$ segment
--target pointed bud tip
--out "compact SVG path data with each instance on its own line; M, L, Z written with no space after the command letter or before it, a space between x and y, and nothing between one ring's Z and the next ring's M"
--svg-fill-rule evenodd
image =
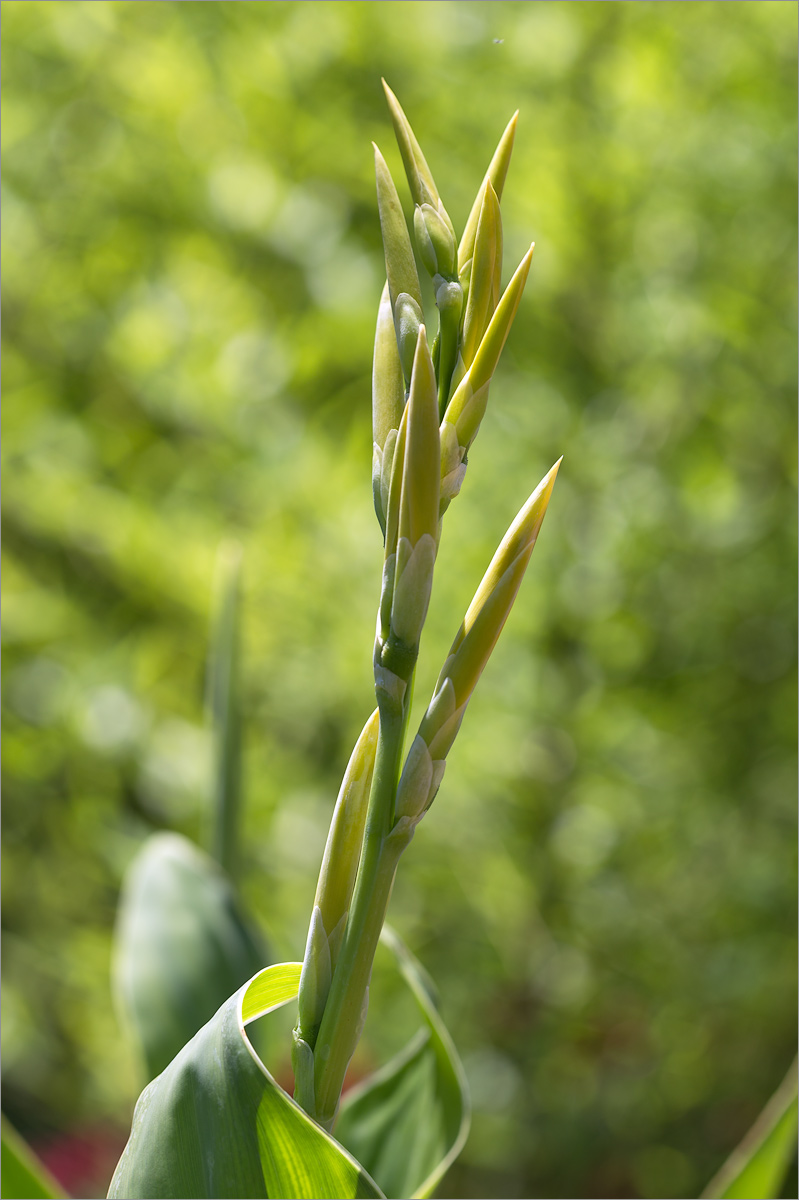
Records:
M509 153L512 152L520 110L517 109L510 119L503 134L500 145L504 142L509 143Z
M518 514L509 531L525 529L536 536L546 511L563 456L562 455L541 480L529 497Z
M537 531L545 515L563 457L561 456L542 479L523 508L526 517L532 515L534 511L539 511L540 517L535 523Z
M537 493L551 492L554 483L558 474L559 468L563 460L563 456L561 456L544 477L536 490Z
M424 323L420 323L414 357L425 352L426 351L429 356L429 345L426 333L426 327Z

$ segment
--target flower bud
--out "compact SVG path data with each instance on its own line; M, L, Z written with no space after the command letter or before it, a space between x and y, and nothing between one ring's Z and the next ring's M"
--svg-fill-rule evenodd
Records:
M402 292L407 292L421 307L422 299L416 266L406 221L392 176L378 148L374 145L377 194L381 233L384 249L386 272L392 304L396 303L397 296Z
M429 167L408 121L395 95L383 79L383 85L408 182L414 202L417 206L426 203L436 206L440 198Z
M396 558L399 565L394 583L390 622L391 632L408 646L418 645L427 612L431 593L433 573L437 548L435 538L429 534L423 534L411 551L409 541L403 537L399 540Z
M293 1032L292 1059L295 1080L294 1099L299 1104L313 1117L315 1116L315 1097L314 1093L315 1065L313 1050L307 1041L303 1038L299 1029L295 1028Z
M420 726L417 741L421 740L428 750L432 764L444 760L456 736L475 686L491 654L509 614L523 577L545 514L560 463L560 459L542 481L519 513L503 539L473 599L439 676L433 696ZM418 747L405 786L409 799L404 801L405 809L410 809L423 782L421 764L426 760Z
M394 305L394 321L399 355L405 379L410 382L419 333L423 320L421 305L408 293L402 292L397 295Z
M443 207L439 200L439 207L435 208L427 203L416 206L414 214L414 230L418 249L424 265L431 276L440 275L450 279L457 274L457 250L454 232L448 217L442 216Z
M442 758L434 762L430 751L422 736L417 735L408 754L403 770L397 792L395 810L395 819L399 821L406 818L414 824L418 823L433 801L442 781L446 765Z
M384 536L386 531L386 506L394 444L405 404L405 386L398 348L388 283L385 283L381 297L377 320L373 364L372 383L373 455L372 481L375 508Z
M349 909L359 863L379 731L379 716L376 709L366 723L353 750L345 771L332 819L323 857L314 903L314 913L319 912L329 949L331 969L335 966L335 959L343 928L342 924ZM313 933L313 920L308 940L309 953L313 954L319 933Z
M375 668L407 683L412 675L431 591L438 536L440 476L441 472L436 381L424 327L421 325L413 364L409 399L402 417L393 458L387 518L383 584L378 618L375 651ZM376 682L386 694L390 694L385 682L380 683L376 672Z
M443 415L442 433L446 424L454 426L458 443L465 456L478 430L487 406L489 386L520 302L529 271L533 250L532 245L514 274L493 314L472 362L455 389ZM449 500L442 492L442 508L446 508Z
M313 1048L329 991L332 977L331 959L327 936L320 909L317 904L314 908L308 934L298 993L299 1019L299 1033L301 1038Z
M465 226L458 253L459 270L462 271L474 252L475 241L485 185L489 179L497 196L500 200L512 152L518 115L518 110L513 116L504 131L480 188Z
M427 341L425 327L421 325L416 347L407 412L407 430L405 455L403 467L398 537L406 537L414 547L422 535L430 533L437 541L440 468L440 443L435 373Z
M461 353L466 367L470 366L497 305L502 261L502 228L499 202L489 179L485 185L470 270L468 297L464 319Z
M439 349L439 405L441 415L445 411L449 397L452 377L458 358L458 347L460 332L460 322L463 299L463 292L459 282L445 280L438 274L434 279L436 286L436 302L440 316Z

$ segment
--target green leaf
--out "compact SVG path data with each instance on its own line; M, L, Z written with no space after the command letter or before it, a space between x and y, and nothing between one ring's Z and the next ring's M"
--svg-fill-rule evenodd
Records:
M779 1196L788 1168L796 1151L797 1113L797 1064L795 1060L786 1077L753 1126L702 1194L703 1200L772 1200Z
M232 993L264 965L266 955L241 913L232 886L216 862L181 835L163 832L150 837L129 869L124 881L117 920L112 971L115 995L122 1025L129 1030L145 1063L148 1080L158 1074Z
M458 1055L435 1005L422 967L390 928L385 926L381 938L395 954L402 974L416 999L426 1026L391 1062L345 1096L335 1134L379 1182L387 1197L429 1198L462 1149L469 1131L470 1107L467 1084Z
M241 799L241 725L238 676L239 672L239 622L241 566L242 552L238 545L231 543L221 547L217 568L215 610L208 660L206 706L213 739L213 779L212 808L214 824L211 849L214 856L231 878L235 878L237 861L237 839Z
M244 1025L296 998L302 964L292 963L268 967L226 1001L213 1017L142 1094L134 1112L131 1136L111 1182L108 1197L201 1200L217 1197L262 1198L291 1197L300 1200L370 1200L384 1195L353 1157L320 1127L281 1089L254 1051L245 1031Z
M2 1181L0 1191L3 1200L17 1200L23 1196L28 1200L57 1200L66 1194L24 1140L3 1115L1 1123L0 1176Z

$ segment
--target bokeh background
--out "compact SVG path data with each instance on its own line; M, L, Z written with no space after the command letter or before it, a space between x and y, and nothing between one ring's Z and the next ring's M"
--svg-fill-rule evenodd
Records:
M372 706L370 668L382 544L371 504L370 372L374 319L383 278L370 140L402 175L379 80L384 74L406 108L458 229L509 115L522 110L504 202L506 280L532 238L538 243L527 290L503 358L463 492L447 519L416 695L425 699L478 580L506 526L546 468L565 455L549 514L517 605L452 751L445 786L403 862L389 916L434 976L474 1091L473 1135L441 1193L453 1197L695 1197L785 1074L795 1045L795 651L796 3L339 3L2 3L3 19L3 1067L5 1111L82 1195L103 1192L139 1088L136 1063L116 1023L108 982L112 928L122 873L147 834L166 827L203 839L210 772L202 696L215 558L226 537L244 546L245 895L277 958L299 958L330 811L351 746ZM359 1072L377 1061L406 1018L387 967L380 966Z

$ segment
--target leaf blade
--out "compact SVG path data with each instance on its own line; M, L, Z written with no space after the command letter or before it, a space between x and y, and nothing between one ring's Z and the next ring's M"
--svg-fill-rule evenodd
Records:
M242 915L234 891L216 862L183 836L172 833L158 833L147 840L129 868L122 889L115 932L112 971L114 992L121 1023L130 1033L143 1059L148 1080L160 1073L229 996L265 964L265 952Z
M266 968L229 999L141 1095L135 1110L130 1140L116 1169L108 1195L129 1200L181 1196L191 1200L207 1200L219 1196L261 1198L291 1196L301 1200L378 1200L383 1194L353 1156L313 1122L279 1086L258 1057L244 1030L244 1024L289 1002L296 996L302 964L281 964Z
M779 1194L796 1145L797 1113L797 1064L795 1060L783 1082L767 1104L752 1128L733 1152L702 1194L702 1200L772 1200Z
M67 1195L60 1187L58 1183L3 1114L0 1124L1 1133L0 1142L0 1196L5 1200L24 1196L30 1200L60 1200Z
M397 1056L367 1080L345 1096L336 1131L337 1137L352 1150L389 1197L411 1196L416 1200L430 1196L462 1149L468 1135L470 1108L466 1079L452 1040L433 1002L422 968L390 927L386 926L380 938L393 952L399 968L420 1009L426 1026Z

